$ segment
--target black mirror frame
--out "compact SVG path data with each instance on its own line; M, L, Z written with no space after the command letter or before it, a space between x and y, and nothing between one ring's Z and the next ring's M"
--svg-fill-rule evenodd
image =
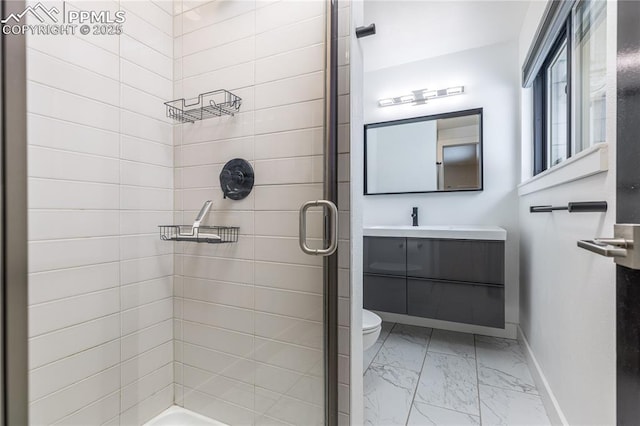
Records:
M364 182L363 195L384 195L407 194L440 193L452 193L475 192L484 191L484 142L483 107L465 110L431 115L425 116L374 123L364 124ZM419 191L391 192L381 193L383 192L368 193L367 186L367 130L371 128L384 127L400 124L406 124L418 122L467 116L471 115L480 115L480 138L480 186L476 189L443 190L433 191Z

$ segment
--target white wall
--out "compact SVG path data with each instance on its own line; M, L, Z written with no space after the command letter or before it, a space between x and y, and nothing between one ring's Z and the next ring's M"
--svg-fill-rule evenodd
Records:
M609 171L520 197L521 253L521 328L540 367L539 372L548 383L543 399L554 420L568 424L615 425L615 267L612 261L576 247L576 240L612 235L615 212L615 101L616 2L608 2L608 24L607 133ZM529 214L528 206L542 204L565 205L571 201L602 200L603 199L609 203L609 213L568 214L560 211L552 214ZM531 106L532 98L529 88L522 92L522 178L526 181L531 175L532 165ZM545 2L532 2L520 39L520 63L523 62L545 6Z
M27 39L29 182L29 309L30 419L33 424L141 424L173 403L173 355L172 302L173 246L158 239L157 224L172 222L173 194L173 158L171 126L165 118L162 103L172 95L172 11L169 2L69 2L66 7L113 11L123 7L127 19L122 36L34 36Z
M410 0L377 0L365 2L364 15L364 24L376 23L376 36L359 39L365 50L364 61L364 68L366 72L449 54L474 48L510 41L517 35L528 5L528 1L505 1L501 0L463 1L439 0L420 1Z
M489 46L366 73L364 77L364 110L365 124L483 107L484 191L477 192L362 196L363 225L411 225L411 207L419 207L420 225L497 225L505 228L508 232L506 265L506 322L518 323L518 251L519 243L516 186L519 180L519 151L518 134L519 87L518 50L515 41ZM377 100L425 88L442 88L465 85L465 94L434 100L425 105L417 106L408 105L381 108L377 107ZM352 189L362 195L362 187L356 187Z

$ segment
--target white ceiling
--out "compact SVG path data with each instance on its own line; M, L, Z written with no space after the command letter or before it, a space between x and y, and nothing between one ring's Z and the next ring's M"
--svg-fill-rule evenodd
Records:
M526 0L497 1L479 0L453 0L443 1L421 0L406 1L402 0L364 0L364 24L376 23L376 34L365 38L360 39L363 49L365 71L370 71L502 42L517 39L530 1Z

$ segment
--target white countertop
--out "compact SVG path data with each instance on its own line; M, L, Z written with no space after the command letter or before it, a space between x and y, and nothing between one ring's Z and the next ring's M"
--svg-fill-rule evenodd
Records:
M467 225L450 225L420 226L416 227L404 225L400 226L387 225L383 226L368 226L363 228L363 236L398 237L431 238L456 239L495 240L506 240L507 233L505 229L495 226Z

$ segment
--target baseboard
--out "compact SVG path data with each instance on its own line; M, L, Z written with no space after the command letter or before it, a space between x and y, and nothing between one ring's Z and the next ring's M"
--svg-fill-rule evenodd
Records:
M554 395L544 374L520 326L518 326L518 339L524 349L528 364L533 377L550 421L553 426L568 426L569 424L561 409L557 400Z
M484 335L494 337L517 339L517 324L511 323L506 323L504 329L473 325L432 319L407 315L384 312L374 311L377 314L385 321L418 326L461 332Z

